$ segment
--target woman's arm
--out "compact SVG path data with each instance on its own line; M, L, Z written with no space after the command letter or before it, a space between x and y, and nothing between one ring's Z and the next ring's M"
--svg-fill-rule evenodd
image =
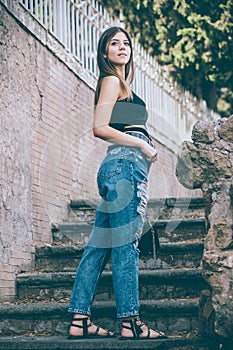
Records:
M94 117L93 130L94 136L98 137L109 142L125 146L139 147L146 156L149 161L155 160L157 153L155 149L148 144L143 140L135 137L131 135L126 134L113 128L109 126L111 116L114 105L118 99L118 98L122 98L122 90L120 86L120 82L118 78L114 76L109 76L104 78L102 83L101 88L99 99L96 107Z

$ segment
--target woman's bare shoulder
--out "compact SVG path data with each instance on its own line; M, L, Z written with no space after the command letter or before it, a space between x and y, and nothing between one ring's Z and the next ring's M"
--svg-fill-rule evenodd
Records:
M107 100L116 101L119 97L121 94L121 90L120 81L118 77L111 75L112 76L107 76L103 78L101 86L100 95L100 101Z
M115 87L119 86L120 88L120 81L118 77L113 75L109 75L109 76L104 77L102 81L102 84L110 85L114 85Z

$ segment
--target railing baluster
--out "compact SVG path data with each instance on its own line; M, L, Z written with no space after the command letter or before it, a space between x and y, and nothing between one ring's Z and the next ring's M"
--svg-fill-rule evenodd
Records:
M97 74L97 66L95 58L97 53L97 35L96 26L93 26L93 59L92 57L93 65L93 72L96 77Z
M74 5L72 2L71 7L71 52L74 56L75 54L75 30L74 9Z
M88 35L87 28L88 24L87 17L88 15L87 10L88 10L87 6L85 6L84 19L84 39L85 51L84 64L84 68L88 70L89 69L88 64L89 59L88 54Z
M44 23L47 29L48 27L49 29L48 22L48 1L46 0L44 0L44 13L43 11L44 15Z
M52 0L49 0L48 7L48 27L51 33L52 31L53 33L53 13Z
M82 46L80 42L80 17L81 17L76 9L75 13L76 23L76 52L78 60L82 62L81 59L81 48Z
M56 0L53 0L53 14L55 14L51 17L53 17L53 34L57 35L57 11Z
M80 34L81 34L80 38L80 42L81 46L80 44L81 50L80 55L80 59L84 66L85 61L84 63L85 56L84 58L85 55L84 50L85 45L84 44L84 17L82 12L80 15Z
M43 5L41 0L36 0L38 3L38 19L41 24L43 24L43 11L42 7Z
M92 72L93 72L92 68L91 59L92 48L91 33L91 24L92 26L91 19L92 13L91 8L89 5L87 8L87 38L88 54L87 53L88 59L88 70Z
M71 33L71 2L66 0L66 7L65 5L66 10L66 14L65 21L66 25L65 32L65 40L66 44L65 44L69 51L71 51L71 42L72 38Z
M33 4L33 0L30 0L29 3L30 3L29 7L31 12L34 14L35 12Z
M62 5L62 15L63 31L63 35L62 37L64 46L67 48L68 48L68 41L67 34L68 36L67 29L67 19L68 21L67 14L67 8L66 4L67 0L63 0Z
M62 0L57 0L55 1L56 9L56 15L55 19L56 27L55 25L56 29L55 34L61 41L63 44L63 24L64 26L62 19Z

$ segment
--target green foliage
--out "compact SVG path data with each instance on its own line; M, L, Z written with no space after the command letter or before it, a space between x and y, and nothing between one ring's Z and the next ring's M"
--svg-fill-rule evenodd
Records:
M112 10L113 15L123 15L126 27L132 35L136 36L143 47L149 51L153 56L156 56L160 64L171 66L171 73L175 81L187 89L198 98L206 100L208 106L217 111L223 116L228 116L233 113L233 20L233 0L133 0L101 0L100 2L107 8Z

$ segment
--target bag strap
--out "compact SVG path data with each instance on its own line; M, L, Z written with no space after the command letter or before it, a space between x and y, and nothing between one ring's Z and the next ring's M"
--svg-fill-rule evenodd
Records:
M152 246L153 252L152 250L154 264L156 264L157 253L158 253L160 249L160 245L158 233L155 229L150 220L149 217L148 212L146 215L146 219L148 224L150 228L150 230L152 237Z

